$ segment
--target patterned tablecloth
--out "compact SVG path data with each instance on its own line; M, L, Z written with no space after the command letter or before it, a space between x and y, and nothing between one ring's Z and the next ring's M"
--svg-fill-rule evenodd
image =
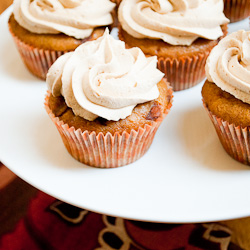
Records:
M33 250L50 249L67 250L72 249L76 250L80 249L88 250L97 249L112 250L116 249L127 250L140 250L144 249L165 250L200 250L202 249L213 250L219 249L224 250L228 249L231 250L250 249L250 218L241 219L223 222L196 224L161 224L131 221L112 217L94 213L75 207L60 201L36 189L23 181L14 174L6 167L0 163L0 250ZM12 0L0 0L0 13L12 3Z

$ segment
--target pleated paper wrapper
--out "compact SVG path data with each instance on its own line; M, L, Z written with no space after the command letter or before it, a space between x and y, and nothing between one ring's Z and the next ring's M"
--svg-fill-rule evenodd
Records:
M191 56L171 58L169 57L158 57L157 67L165 74L165 77L170 84L174 91L179 91L187 89L192 87L196 85L202 81L205 77L205 66L206 60L211 50L207 51L204 51ZM125 41L121 31L121 26L119 26L119 36L120 40ZM131 46L125 43L127 48L131 48ZM152 56L150 55L146 54L146 56Z
M208 113L209 116L216 130L218 136L226 152L232 157L236 160L244 164L249 165L250 165L250 129L249 127L245 127L237 126L221 119L221 118L215 115L208 109L207 105L206 105L203 100L203 104Z
M70 52L68 51L57 51L41 49L34 47L23 42L14 34L9 26L10 33L11 33L14 40L16 46L19 52L24 63L29 71L34 75L45 81L48 70L51 66L56 60L59 57L65 53Z
M205 67L206 61L213 47L210 47L205 50L201 50L198 52L196 52L192 55L187 55L173 58L167 56L159 56L157 64L158 69L162 71L165 75L165 77L170 84L174 91L179 91L187 89L193 87L205 79ZM126 45L126 48L133 48L127 44L121 31L122 29L121 25L118 26L119 30L118 35L120 40L124 41ZM224 27L223 35L217 39L217 43L224 37L227 35L227 26ZM153 55L146 54L146 56L151 56Z
M225 14L227 18L229 18L231 23L234 22L236 22L242 20L246 18L250 15L250 1L248 0L224 0L224 14Z
M170 58L158 57L158 69L162 71L170 84L173 88L174 91L179 91L187 89L192 87L196 85L202 81L205 77L205 66L206 60L209 55L210 51L206 51L189 57L175 58Z
M64 144L70 154L77 160L87 165L95 167L106 168L113 168L129 164L143 156L150 146L154 138L156 132L161 122L162 121L155 122L151 125L147 125L138 129L138 131L133 130L129 133L125 131L121 134L117 133L113 134L109 133L104 134L100 131L97 135L95 132L83 131L79 129L75 130L75 127L70 127L53 114L48 105L48 103L50 92L48 92L45 99L45 108L51 119L56 126L60 134Z

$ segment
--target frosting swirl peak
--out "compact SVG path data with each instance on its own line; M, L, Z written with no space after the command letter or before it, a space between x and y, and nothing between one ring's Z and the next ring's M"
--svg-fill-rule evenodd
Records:
M214 83L223 90L231 94L242 101L250 104L250 31L240 30L229 35L220 41L218 45L214 47L209 56L206 63L206 74L209 81Z
M23 27L31 32L41 34L54 34L63 33L69 36L72 36L78 39L83 39L91 35L95 27L110 25L113 21L111 14L111 12L116 5L108 0L32 0L14 0L14 15L17 22Z
M127 33L136 38L141 38L160 39L172 45L190 45L199 37L211 40L215 40L223 35L220 25L228 23L229 21L223 13L223 0L123 0L119 8L119 20L123 28Z
M162 79L163 75L156 67L157 61L157 57L146 57L139 48L125 49L124 42L116 40L108 34L108 30L106 30L104 35L95 41L87 42L81 45L73 52L68 53L62 56L53 64L48 73L47 78L48 87L54 96L63 95L68 106L72 108L74 114L82 117L90 121L95 119L99 116L108 120L112 120L116 121L125 118L131 114L133 109L137 104L142 103L158 98L159 94L157 83Z

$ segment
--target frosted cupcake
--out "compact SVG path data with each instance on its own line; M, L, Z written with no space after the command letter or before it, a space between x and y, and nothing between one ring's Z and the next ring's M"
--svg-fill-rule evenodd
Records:
M224 0L224 12L226 16L230 19L230 22L236 22L242 20L246 18L250 15L250 1L248 0Z
M202 93L204 105L207 110L216 130L220 140L224 148L228 154L238 161L250 165L250 32L241 30L225 37L212 51L206 63L206 72L208 80L205 83L202 89Z
M194 1L180 0L176 1L160 0L123 0L120 5L118 12L119 21L121 25L119 29L119 38L125 42L128 48L135 46L141 48L144 53L148 56L156 55L158 58L158 67L166 76L174 90L181 90L189 88L200 82L205 76L205 62L211 50L227 32L227 24L229 20L223 15L223 0L206 0Z
M160 124L172 105L172 89L163 78L163 74L156 67L157 57L146 57L139 48L125 49L124 43L113 38L106 31L104 36L94 41L84 43L73 52L63 55L53 64L48 73L47 80L49 91L46 97L45 107L47 111L60 133L68 152L77 160L91 166L107 168L120 166L128 164L140 158L148 149Z
M103 35L105 28L113 23L113 19L111 13L116 5L108 0L47 0L14 0L14 9L9 21L9 29L13 37L22 58L29 71L40 78L45 79L48 69L58 57L67 52L72 51L81 44L87 41L93 40Z

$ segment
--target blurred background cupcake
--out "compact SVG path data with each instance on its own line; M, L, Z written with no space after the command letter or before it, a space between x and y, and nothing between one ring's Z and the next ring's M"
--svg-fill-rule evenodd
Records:
M114 27L117 27L118 25L118 8L122 0L111 0L112 2L116 4L116 6L114 12Z
M223 0L214 1L214 0L189 1L185 0L181 1L143 0L123 0L119 6L118 15L120 24L119 31L119 38L125 42L127 47L131 47L135 46L141 48L144 53L148 56L156 55L158 58L158 67L166 76L171 85L175 91L186 89L195 85L201 81L205 76L205 62L211 50L227 32L227 24L229 20L223 15Z
M230 19L230 22L236 22L242 20L246 18L250 15L250 1L248 0L224 0L224 12L226 16L226 17Z
M203 102L213 123L222 144L227 153L239 162L250 165L250 32L241 30L231 34L224 38L220 42L212 51L206 63L206 72L208 80L205 83L202 89Z
M123 0L110 0L115 3L118 8L119 6L122 1Z
M158 128L172 106L172 89L163 78L163 73L157 69L157 57L146 57L139 48L125 49L125 43L115 39L106 32L103 36L94 41L84 43L75 50L62 56L52 65L47 76L49 91L45 103L45 107L50 117L56 126L69 153L77 160L91 166L107 168L120 166L128 164L140 158L147 150L151 144Z
M93 0L89 1L75 0L15 0L13 4L13 13L9 19L9 29L13 37L22 58L29 71L40 78L45 80L48 69L58 57L68 51L72 51L78 46L86 41L93 40L103 35L105 28L113 23L113 18L111 13L115 7L115 4L108 0Z
M122 0L110 0L115 3L119 6Z

